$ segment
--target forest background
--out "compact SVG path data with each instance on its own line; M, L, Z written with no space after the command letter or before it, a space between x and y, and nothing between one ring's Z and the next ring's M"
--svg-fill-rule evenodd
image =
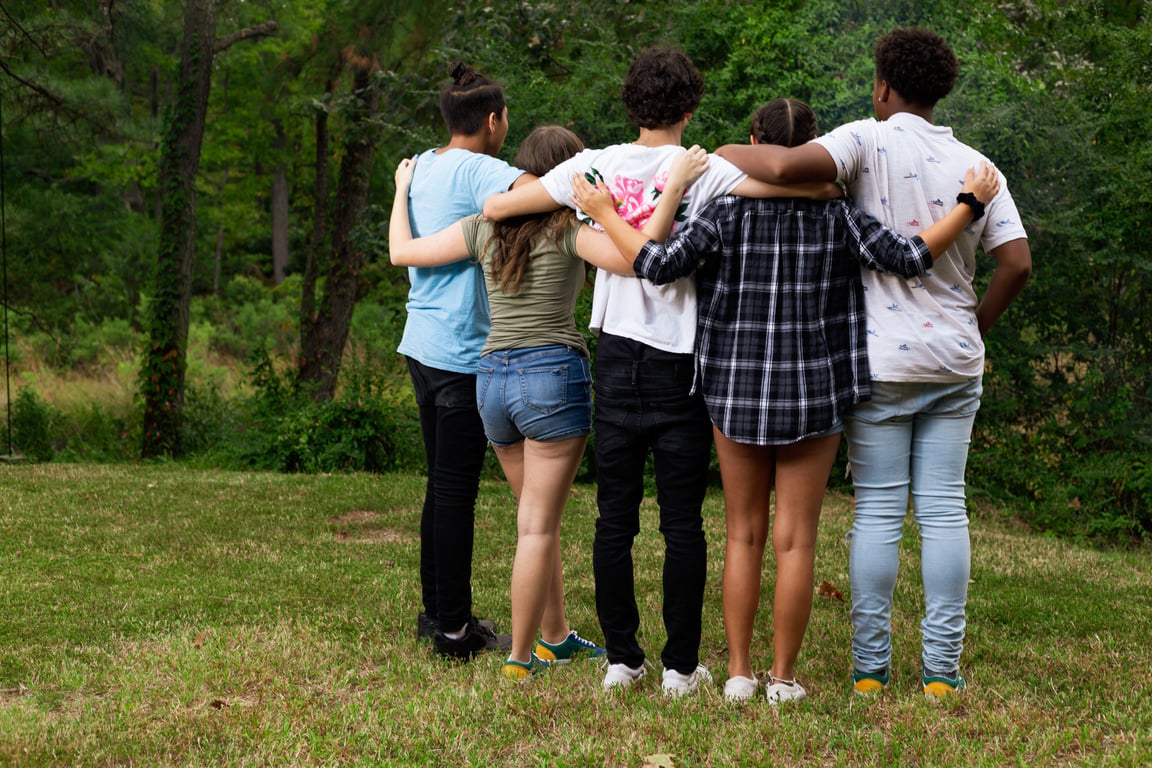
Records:
M958 86L937 108L935 118L990 157L1005 174L1028 231L1034 260L1033 282L989 335L985 394L969 464L969 488L1037 529L1112 542L1152 536L1152 265L1148 211L1152 196L1152 2L1020 0L974 5L933 0L740 2L736 0L529 2L342 0L120 0L0 0L0 120L2 131L5 380L0 399L8 425L3 448L32 460L128 461L167 456L196 466L290 471L422 471L423 454L408 375L396 348L403 325L408 274L387 263L387 216L396 161L447 140L436 102L450 60L460 57L506 85L511 129L501 157L510 160L521 138L539 123L566 124L591 147L631 140L636 133L619 102L619 85L632 55L650 43L682 48L705 74L706 94L684 138L707 147L746 141L751 111L772 97L793 96L812 104L824 128L871 115L872 50L877 36L898 26L925 26L944 34L961 62ZM590 446L579 479L593 482L596 462ZM979 280L985 281L994 263L984 256Z

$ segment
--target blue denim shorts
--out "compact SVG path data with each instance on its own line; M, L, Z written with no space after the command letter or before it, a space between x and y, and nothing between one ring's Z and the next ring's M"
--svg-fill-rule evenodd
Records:
M591 423L591 373L588 359L577 349L560 345L494 351L482 357L478 366L476 387L477 403L487 439L495 446L507 446L521 442L526 438L538 441L554 441L589 435Z

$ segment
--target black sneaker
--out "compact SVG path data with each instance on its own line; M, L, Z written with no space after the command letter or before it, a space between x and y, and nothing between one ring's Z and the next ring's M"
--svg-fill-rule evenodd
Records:
M418 641L423 640L432 640L438 628L436 621L428 614L424 612L419 612L417 619L416 637Z
M506 650L511 648L511 636L497 634L473 617L466 623L464 635L456 640L437 630L433 638L435 650L441 656L468 661L480 652L492 650Z

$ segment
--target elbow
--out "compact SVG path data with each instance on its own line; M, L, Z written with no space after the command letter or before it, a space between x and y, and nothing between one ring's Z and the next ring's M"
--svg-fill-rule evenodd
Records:
M503 220L507 217L507 213L502 207L498 199L501 195L494 195L487 198L484 203L482 210L482 215L490 220L499 221Z

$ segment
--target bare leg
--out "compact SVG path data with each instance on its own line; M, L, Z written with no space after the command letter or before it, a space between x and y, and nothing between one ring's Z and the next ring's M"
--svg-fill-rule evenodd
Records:
M771 673L776 679L791 680L795 678L795 664L810 617L814 584L814 560L819 518L829 475L839 443L839 434L779 447L776 453L776 516L772 531L777 573L773 612L774 660Z
M763 556L769 529L769 510L774 471L774 459L772 448L737 443L730 440L714 427L714 435L724 490L727 531L722 591L723 613L729 653L728 677L752 677L751 646L755 615L759 605Z
M510 658L525 662L529 660L537 632L543 621L546 625L546 639L560 639L569 632L563 610L563 589L560 575L560 519L586 443L586 436L553 442L524 441L522 482L517 518L518 539L511 581L512 635L513 641Z

